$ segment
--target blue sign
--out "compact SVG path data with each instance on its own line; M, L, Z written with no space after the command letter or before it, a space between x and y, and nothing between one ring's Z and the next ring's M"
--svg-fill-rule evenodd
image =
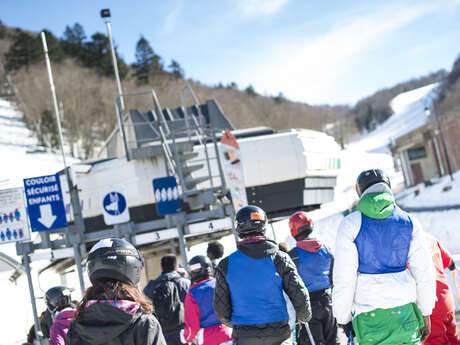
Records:
M176 180L174 176L168 176L168 177L153 179L153 186L157 210L158 215L164 215L177 213L181 211L181 201L177 184Z
M108 214L113 216L117 216L123 213L126 209L126 200L124 196L120 193L115 191L109 193L104 197L103 201L103 205L104 209Z
M64 203L63 201L59 177L57 173L56 175L51 175L24 179L24 184L30 222L31 228L33 232L40 231L45 231L55 229L63 228L67 226L67 222Z

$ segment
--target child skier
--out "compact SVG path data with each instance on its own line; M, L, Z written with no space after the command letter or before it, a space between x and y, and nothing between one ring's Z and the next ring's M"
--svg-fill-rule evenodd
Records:
M46 304L52 316L54 321L50 329L50 345L65 345L66 337L70 323L72 322L75 312L75 308L72 302L70 289L63 286L57 286L48 290L45 295L46 300Z
M338 323L350 329L351 321L360 345L392 344L418 344L426 339L430 331L430 315L435 304L436 290L434 268L430 254L426 248L424 233L419 222L411 215L400 209L395 203L389 177L381 169L364 170L358 177L356 187L360 200L357 205L357 210L343 219L337 232L333 278L334 287L332 293L333 311Z
M308 289L312 311L312 319L308 322L316 344L333 345L338 345L337 330L337 324L332 312L331 297L333 257L328 249L323 245L319 239L310 238L313 228L313 221L304 211L298 211L289 218L289 224L291 235L297 240L296 247L289 252L289 254L296 265L300 276ZM303 324L296 329L298 344L310 344L307 332Z
M185 299L185 327L181 334L181 339L182 343L189 343L196 339L195 343L199 345L211 345L232 344L231 329L226 326L217 318L212 305L215 286L215 280L213 277L212 263L208 257L199 255L192 258L189 263L189 270L192 281L192 285Z

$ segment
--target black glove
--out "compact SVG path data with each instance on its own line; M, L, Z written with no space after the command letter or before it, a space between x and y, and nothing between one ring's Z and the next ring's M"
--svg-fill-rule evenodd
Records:
M339 325L343 330L346 336L349 337L351 331L352 334L352 337L355 337L355 331L354 333L352 322L350 321L349 323L345 324Z

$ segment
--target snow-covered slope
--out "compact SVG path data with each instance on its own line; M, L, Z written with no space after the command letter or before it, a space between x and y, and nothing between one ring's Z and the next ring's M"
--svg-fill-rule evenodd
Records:
M359 148L364 149L369 152L385 152L389 153L389 144L397 138L408 133L413 130L426 124L429 119L425 112L425 107L430 106L436 92L438 84L434 83L414 90L402 93L395 97L390 104L394 113L383 123L373 131L366 134L350 145L350 148Z
M38 149L36 140L22 122L22 115L14 106L11 102L0 99L0 157L5 165L5 169L0 169L0 188L6 188L22 186L22 182L23 178L56 173L64 167L59 155L48 153L28 153Z
M22 121L22 115L11 102L0 99L0 156L3 163L0 173L0 189L19 187L23 185L23 178L52 174L64 168L60 154L44 153L29 153L37 150L37 142ZM32 311L26 277L22 276L14 286L8 279L12 272L3 272L0 266L0 290L2 294L2 309L0 313L0 322L3 331L8 327L8 332L2 332L0 339L0 345L22 344L25 340L28 329L33 323ZM43 275L39 281L34 269L33 275L36 297L44 296L40 288L46 289L61 283L57 276ZM0 251L20 261L22 260L14 254L16 253L14 244L0 244ZM37 300L38 308L41 312L45 308L43 300ZM37 269L37 265L44 265L48 262L36 262L32 267ZM33 233L33 237L38 235ZM69 158L69 162L73 161Z

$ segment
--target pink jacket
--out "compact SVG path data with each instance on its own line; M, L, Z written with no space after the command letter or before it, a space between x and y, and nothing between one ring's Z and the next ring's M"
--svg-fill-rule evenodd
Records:
M200 309L190 290L186 296L184 305L185 309L185 326L183 334L183 342L192 342L193 339L198 336L198 340L197 343L203 345L217 345L225 343L232 340L231 333L231 329L221 323L217 325L206 328L203 329L203 333L200 336L199 332L201 328L200 321ZM191 286L191 289L196 286L205 282L205 280ZM212 300L206 302L212 304Z
M76 310L74 309L65 309L58 314L55 318L54 322L50 329L50 345L65 345L67 332L70 324L73 320L74 314Z

